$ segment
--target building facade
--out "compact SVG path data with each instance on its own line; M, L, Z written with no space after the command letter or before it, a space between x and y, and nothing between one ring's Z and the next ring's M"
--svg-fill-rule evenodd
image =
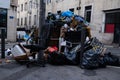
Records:
M8 11L8 23L7 36L7 41L14 42L16 41L16 33L17 19L17 4L18 4L17 0L10 0L10 9Z
M17 28L26 28L24 29L29 30L33 27L38 27L39 25L39 1L41 0L18 0L17 15Z
M56 13L61 12L66 10L70 10L74 12L74 13L82 16L89 22L90 22L91 31L92 35L92 37L96 37L102 42L108 44L114 43L118 43L119 42L120 26L120 0L99 0L101 1L93 0L68 0L70 1L66 0L47 0L46 7L46 15L50 12Z
M106 1L102 0L98 1L94 0L81 0L81 15L87 17L85 16L89 17L91 17L87 19L89 20L91 24L90 26L92 30L92 35L98 38L103 42L108 44L113 43L117 43L119 42L119 38L117 37L120 37L119 35L120 33L119 34L120 28L119 29L120 25L120 4L119 6L120 0L104 0ZM118 29L118 33L116 33L117 31Z
M4 27L5 31L4 36L5 36L5 40L11 42L15 42L16 40L16 32L17 18L17 12L16 14L17 10L17 0L10 0L10 3L8 5L10 6L6 8L0 8L1 10L4 10L5 15L2 15L2 17L0 13L0 20L1 22L2 20L2 24L0 22L0 25L3 25L4 26L5 24L5 29ZM1 36L1 29L0 31L0 38ZM2 13L3 11L0 12Z

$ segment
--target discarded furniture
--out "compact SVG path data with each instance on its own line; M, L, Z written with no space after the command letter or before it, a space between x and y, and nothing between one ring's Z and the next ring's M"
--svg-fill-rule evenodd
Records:
M29 59L28 57L29 53L27 53L21 44L16 44L16 46L15 44L11 50L11 52L15 60L19 62L22 61L30 60Z
M45 63L43 55L43 50L46 48L41 47L38 45L25 45L17 44L16 46L15 44L11 50L11 54L12 53L15 60L20 63L27 62L26 66L29 67L31 63L32 64L39 65L39 66L43 66L44 68L45 64ZM27 49L31 50L28 52L25 50ZM35 58L35 55L37 55L37 58ZM31 58L32 56L32 60Z
M30 53L33 55L34 55L32 60L28 60L30 61L25 65L28 67L32 64L40 66L45 67L45 63L44 54L44 49L46 48L39 46L41 45L23 45L25 48L30 49ZM37 58L35 58L34 56L37 52Z

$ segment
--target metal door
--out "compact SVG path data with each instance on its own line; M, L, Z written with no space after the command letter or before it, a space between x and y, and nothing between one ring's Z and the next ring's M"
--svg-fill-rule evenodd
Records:
M115 43L119 43L120 37L120 24L115 24L115 27L114 31L115 29L114 34L114 38L113 42Z

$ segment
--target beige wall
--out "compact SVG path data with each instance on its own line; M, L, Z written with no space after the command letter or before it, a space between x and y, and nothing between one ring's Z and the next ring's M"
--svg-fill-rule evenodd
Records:
M16 33L17 19L17 13L16 9L17 5L17 0L13 0L14 1L9 4L11 5L9 9L8 8L8 12L7 25L7 41L14 42L16 41ZM10 19L10 17L11 16L14 18ZM11 1L12 1L12 0L11 0Z
M21 26L17 26L22 28L23 26L24 28L24 21L25 17L29 16L28 15L26 10L25 12L24 9L25 3L29 0L18 0L17 15L17 18L19 18L19 25ZM23 4L23 11L21 11L21 4ZM22 21L23 25L22 26L21 24L21 18L23 18L23 23ZM27 2L27 4L28 4L28 3Z
M10 9L9 11L8 9L8 21L7 34L7 41L14 42L16 41L16 29L17 23L16 12ZM10 16L13 16L13 19L10 19Z
M29 29L33 26L36 26L39 27L39 7L34 7L37 5L39 6L39 1L41 0L38 0L38 3L35 3L36 0L18 0L18 5L17 14L17 18L19 18L19 23L20 25L16 27L18 27L22 28L26 26L24 25L25 23L25 17L27 17L27 27L25 28ZM36 22L37 20L36 25L34 25L34 15L38 16L35 18L37 18ZM24 10L25 4L27 1L27 10ZM31 24L29 24L29 16L31 15ZM32 8L30 8L30 1L32 1ZM21 11L21 4L23 4L23 11ZM21 25L21 18L23 18L23 25ZM32 14L30 14L30 13L31 13Z
M90 5L92 5L92 9L91 22L90 26L92 30L92 35L93 37L97 37L99 39L104 43L111 44L113 40L113 33L104 33L105 26L104 28L105 24L104 26L105 22L105 12L104 14L103 10L107 10L112 9L120 8L120 4L119 6L120 2L120 0L98 0L100 1L94 0L82 0L81 3L82 1L81 5L82 9L81 7L81 15L84 16L84 7Z

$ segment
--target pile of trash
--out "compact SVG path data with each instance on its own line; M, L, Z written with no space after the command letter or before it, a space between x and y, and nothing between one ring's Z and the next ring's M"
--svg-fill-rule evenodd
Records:
M82 16L74 14L73 12L69 11L65 11L59 14L55 14L50 12L49 14L48 12L48 15L46 19L46 22L49 22L54 23L54 26L60 27L64 25L64 24L68 24L72 23L73 20L75 23L75 27L77 24L77 22L75 21L82 22L87 26L90 24L82 17Z
M76 15L72 12L70 11L66 11L59 14L57 14L49 13L46 20L46 23L41 32L42 34L40 37L41 40L39 44L40 44L39 46L34 44L30 44L29 48L30 50L29 55L27 51L27 54L26 51L25 46L21 46L21 44L15 44L18 46L14 46L11 50L11 53L10 51L8 52L14 55L15 59L19 57L18 61L19 59L23 61L23 59L30 56L30 53L34 53L35 52L39 54L39 49L44 49L44 51L43 56L47 63L55 65L81 65L79 66L85 69L93 69L102 67L106 67L107 65L111 65L115 66L119 65L119 59L117 56L113 55L109 52L110 53L105 53L106 48L104 48L104 44L99 41L96 37L93 37L92 38L90 29L89 24L84 18L78 15ZM55 46L52 46L48 45L51 37L49 36L54 35L52 34L50 33L51 27L60 28L60 35L58 35L59 41L59 45L52 44ZM82 39L81 35L84 35L85 39L84 40L84 44L81 44ZM84 34L80 32L84 29ZM81 50L81 47L83 47L83 50ZM22 57L22 59L20 59L20 57L21 55ZM46 47L43 48L43 45L44 46ZM19 56L15 56L18 55L20 55ZM29 60L29 58L26 59ZM42 43L42 46L41 45ZM81 52L82 51L84 52Z
M58 65L61 64L68 64L79 65L83 68L89 69L102 67L106 67L106 65L110 65L117 66L119 65L119 58L117 56L113 55L109 52L110 53L105 53L106 49L102 43L95 37L91 37L91 34L89 24L82 16L76 15L72 12L70 11L65 11L61 13L61 16L60 14L58 19L58 17L56 18L54 14L51 13L50 16L49 14L47 19L51 22L54 23L55 26L59 26L61 20L61 24L60 26L64 26L61 29L60 38L64 38L61 40L64 41L65 37L65 32L74 31L81 31L83 27L86 29L85 35L86 39L84 44L84 51L85 52L81 53L81 43L80 43L77 45L73 47L71 48L73 49L68 50L68 51L61 54L60 53L55 51L55 52L49 54L50 56L48 57L50 57L48 61L52 64ZM82 59L80 59L80 54L83 54ZM72 34L70 38L73 40L72 38L74 38L74 34L73 36ZM79 36L77 36L78 38L79 41ZM53 18L54 15L54 20Z
M66 53L60 53L57 51L53 49L52 53L50 50L46 51L45 50L45 54L49 55L48 56L48 63L55 65L81 65L79 66L85 69L93 69L106 67L108 65L114 66L118 66L119 64L119 58L117 56L113 55L109 52L110 53L105 53L106 48L104 48L104 46L99 40L94 37L95 38L93 38L89 41L85 43L85 45L83 55L81 60L80 58L81 50L81 46L80 44L75 47Z

